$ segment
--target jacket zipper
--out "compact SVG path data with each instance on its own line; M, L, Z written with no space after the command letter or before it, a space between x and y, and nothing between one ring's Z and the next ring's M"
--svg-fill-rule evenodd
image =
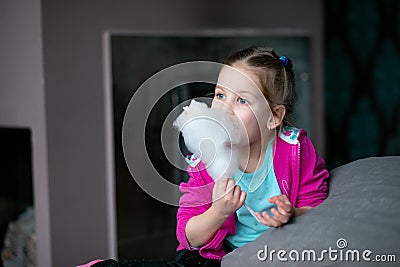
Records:
M300 179L301 165L301 145L300 141L298 141L297 148L297 167L296 165L297 171L297 178L296 180L298 181L296 191L296 196L298 195L300 182L299 183ZM295 205L297 204L297 196L296 198Z

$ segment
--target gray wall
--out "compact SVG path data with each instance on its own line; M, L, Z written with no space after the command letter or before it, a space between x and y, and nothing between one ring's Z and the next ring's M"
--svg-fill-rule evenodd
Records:
M18 1L12 0L0 0L0 127L23 127L30 128L32 133L32 166L34 181L33 185L35 210L38 254L38 266L51 266L50 226L49 217L48 174L45 104L43 74L42 38L41 25L41 0Z
M34 148L35 202L38 221L38 234L40 266L70 266L95 258L115 257L115 229L113 211L113 183L110 144L112 140L110 119L109 92L105 92L107 78L103 69L104 54L103 47L103 34L107 31L167 31L244 28L255 28L263 30L278 29L284 34L288 28L309 32L311 38L314 98L313 108L322 111L322 1L315 0L257 1L201 1L122 1L89 0L80 1L32 0L23 4L1 0L0 13L11 25L0 26L2 32L0 70L0 124L27 125L33 128ZM321 112L314 112L315 137L315 143L320 152L323 148L323 126ZM40 27L40 15L42 11L45 90L43 97ZM46 141L49 152L46 156Z

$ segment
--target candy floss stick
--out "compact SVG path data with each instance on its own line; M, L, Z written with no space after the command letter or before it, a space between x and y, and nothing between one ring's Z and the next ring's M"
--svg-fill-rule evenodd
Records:
M192 100L189 106L183 107L183 111L172 124L182 133L185 144L189 151L202 160L205 165L210 176L215 180L222 178L229 178L238 168L238 156L234 145L239 143L241 137L239 125L235 119L224 111L219 109L209 108L206 104Z

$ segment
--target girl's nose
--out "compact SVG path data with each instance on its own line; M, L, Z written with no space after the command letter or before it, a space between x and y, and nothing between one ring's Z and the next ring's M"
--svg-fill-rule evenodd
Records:
M219 107L222 111L223 110L229 114L232 114L230 115L234 114L233 107L232 109L232 104L227 101L223 102L222 101L219 105Z

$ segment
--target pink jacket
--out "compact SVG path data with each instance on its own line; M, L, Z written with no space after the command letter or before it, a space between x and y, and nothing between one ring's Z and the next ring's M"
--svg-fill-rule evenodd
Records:
M310 206L314 207L320 204L327 198L329 172L325 169L323 159L317 154L310 140L307 136L306 131L289 127L281 133L277 139L276 148L274 159L274 169L278 183L282 193L287 196L293 206L297 208L305 206ZM191 251L185 232L186 225L189 219L206 211L212 205L212 191L214 182L207 172L203 163L199 162L195 167L188 166L187 170L190 176L189 182L180 184L180 189L183 194L180 199L180 206L177 213L177 226L176 233L179 244L177 250L187 249ZM222 247L223 240L228 235L233 235L236 231L235 213L233 213L215 234L213 238L199 249L200 255L206 258L216 259L221 260L225 253Z

